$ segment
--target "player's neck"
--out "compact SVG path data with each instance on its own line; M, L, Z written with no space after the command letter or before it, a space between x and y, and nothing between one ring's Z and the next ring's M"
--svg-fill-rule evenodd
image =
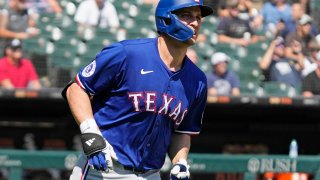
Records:
M176 71L180 70L183 62L183 60L186 54L187 48L187 46L182 43L172 39L162 37L161 35L158 39L158 48L160 56L162 60L167 66L171 71Z

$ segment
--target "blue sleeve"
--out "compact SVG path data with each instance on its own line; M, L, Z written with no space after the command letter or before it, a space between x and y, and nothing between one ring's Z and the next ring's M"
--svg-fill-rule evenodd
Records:
M179 126L174 132L188 134L192 135L196 135L200 133L202 125L203 112L204 112L207 100L207 87L206 80L204 81L200 81L198 85L197 99L194 102L191 106L190 105L189 111L184 119Z
M125 65L124 61L126 57L126 55L123 47L119 42L108 47L104 48L101 52L97 54L94 60L88 65L82 68L77 75L76 80L79 85L88 93L92 95L96 94L102 91L109 91L117 81L121 81L122 79L116 78L121 71Z

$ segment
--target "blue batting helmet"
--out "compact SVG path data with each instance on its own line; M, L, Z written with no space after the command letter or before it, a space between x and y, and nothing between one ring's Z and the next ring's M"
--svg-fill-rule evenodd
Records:
M191 38L194 34L193 30L188 27L178 20L177 16L172 13L174 11L184 8L198 6L200 7L202 17L208 16L209 15L213 13L213 9L208 6L203 5L203 0L160 0L157 6L155 15L157 31L160 32L165 33L172 37L173 38L178 40L179 41L185 41Z

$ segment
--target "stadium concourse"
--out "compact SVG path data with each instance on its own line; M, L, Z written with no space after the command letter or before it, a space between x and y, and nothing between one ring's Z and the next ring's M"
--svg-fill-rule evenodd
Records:
M61 96L61 88L66 85L79 69L90 62L101 48L119 40L157 36L154 19L154 5L146 4L139 0L116 0L112 1L118 12L121 27L117 30L97 28L93 30L89 29L81 36L77 34L77 26L73 19L75 11L81 0L59 0L63 11L60 15L52 14L41 14L37 24L41 31L40 36L24 40L23 45L26 53L34 63L44 88L40 91L18 89L12 91L0 89L0 149L11 149L31 151L66 151L78 151L82 150L79 139L79 131L74 122L66 103ZM279 154L287 156L289 151L289 145L292 139L297 139L299 155L311 155L307 159L318 159L320 144L315 142L315 137L320 134L319 115L320 96L306 98L302 96L300 87L293 87L284 83L265 81L265 76L261 70L258 63L268 48L273 36L245 47L232 44L218 43L216 30L220 19L216 16L211 16L204 21L201 33L207 38L197 44L194 48L198 54L198 67L208 73L211 69L210 59L214 52L223 52L230 56L229 67L236 72L240 79L241 96L217 96L209 97L203 121L203 132L192 141L191 153L245 154L274 155ZM37 168L36 170L27 169L23 171L24 179L68 179L70 171L66 170L46 169ZM219 174L219 173L200 172L193 175L192 180L209 180L213 179L222 180L241 180L245 178L242 173ZM6 179L9 175L8 168L0 167L0 179ZM265 170L253 178L260 179L276 179L273 175L263 174ZM274 161L264 166L274 171ZM4 163L7 157L0 154L0 166ZM320 1L314 0L313 9L320 7ZM319 175L309 174L308 179L319 179ZM167 177L168 173L163 173L163 180ZM320 169L318 164L311 167ZM258 34L268 33L261 30Z

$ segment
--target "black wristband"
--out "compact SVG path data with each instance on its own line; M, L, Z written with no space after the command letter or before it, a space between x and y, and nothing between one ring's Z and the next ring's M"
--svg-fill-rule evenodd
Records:
M85 134L81 134L81 140L84 152L87 156L89 156L97 152L101 151L106 148L106 143L104 139L101 135L94 133L83 133Z

